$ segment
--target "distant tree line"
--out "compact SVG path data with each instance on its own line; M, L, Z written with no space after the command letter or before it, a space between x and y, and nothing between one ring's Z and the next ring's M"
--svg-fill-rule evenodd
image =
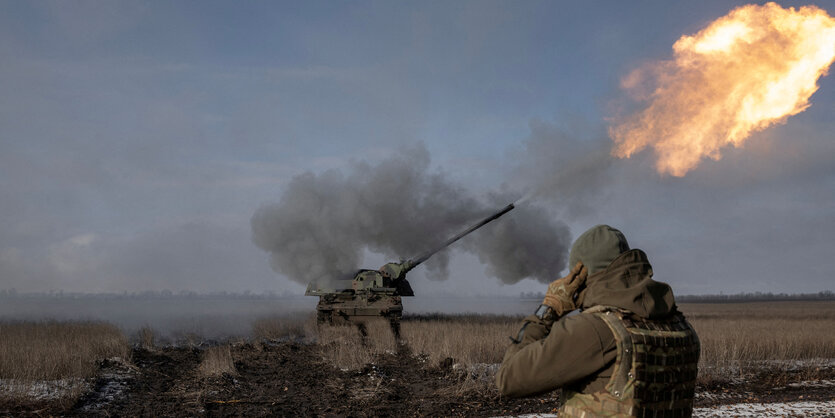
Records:
M835 300L835 293L831 291L822 291L815 293L804 293L796 294L761 292L730 294L691 295L675 296L676 302L693 303L713 303L736 302L773 301L796 301ZM544 292L520 292L520 299L540 299L544 298Z
M156 291L95 293L73 292L67 292L60 290L45 292L19 292L13 288L0 290L0 299L8 299L12 298L25 299L63 298L68 299L211 299L281 299L303 297L303 295L287 291L281 292L270 291L258 293L246 291L240 293L223 291L219 292L200 293L193 291L178 291L164 290ZM678 302L691 303L753 302L758 301L796 301L835 300L835 291L823 291L815 293L804 293L796 294L761 292L730 294L692 295L675 296ZM519 298L527 300L540 300L544 298L544 292L520 292Z
M76 292L66 292L62 290L43 292L18 292L15 288L0 290L0 299L7 299L11 298L26 299L60 298L69 299L193 299L274 299L298 297L302 295L285 291L280 293L272 291L257 293L246 291L241 293L224 291L218 292L200 293L193 291L179 291L163 290L157 291L92 293Z
M775 301L796 301L835 300L835 294L831 291L822 291L815 293L803 293L795 294L763 292L743 293L733 294L727 295L723 294L713 295L692 295L676 296L677 302L702 303L733 302Z

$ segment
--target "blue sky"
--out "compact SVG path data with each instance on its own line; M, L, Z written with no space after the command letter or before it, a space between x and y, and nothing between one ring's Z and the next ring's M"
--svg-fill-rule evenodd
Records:
M524 164L531 141L605 140L606 121L623 95L618 80L644 62L670 58L672 43L744 2L265 2L4 2L0 2L0 287L29 291L195 290L200 291L298 291L302 288L270 270L266 254L251 243L249 217L265 202L277 201L290 178L303 172L345 167L353 161L377 161L421 141L431 153L433 167L473 190L489 191L501 183L513 186L512 171ZM832 115L835 105L835 82L824 77L810 109L779 126L755 135L745 150L731 150L723 161L707 162L683 179L659 178L646 157L620 162L585 212L564 215L575 236L596 223L609 223L624 230L634 246L646 249L659 277L684 293L756 291L795 292L830 290L835 260L831 237L835 230L835 172ZM469 292L476 285L483 294L512 294L540 289L533 280L508 287L484 276L478 261L465 255L454 258L450 280L429 283L416 271L413 286L419 292ZM815 3L833 14L833 1ZM563 203L548 202L558 214ZM376 264L382 259L370 253L368 260Z

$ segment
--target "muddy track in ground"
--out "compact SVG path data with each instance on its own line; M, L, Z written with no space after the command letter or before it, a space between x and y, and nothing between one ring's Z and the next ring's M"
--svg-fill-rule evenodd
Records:
M107 377L98 378L94 391L80 398L68 415L135 416L159 415L159 411L170 411L179 410L187 414L193 411L196 404L189 405L189 397L180 388L184 382L189 381L196 373L196 369L200 359L200 350L188 348L172 348L161 351L138 349L133 349L131 361L134 367L129 368L122 390L110 399L103 399L98 395L103 387L109 384ZM103 370L105 376L110 375L112 365L105 362Z
M348 371L339 370L324 362L318 346L294 343L276 344L243 344L231 348L237 374L211 378L202 377L198 374L199 352L187 349L166 349L156 352L135 349L133 360L136 370L127 388L119 398L93 408L82 399L68 414L75 415L125 416L178 416L189 415L234 416L478 416L549 411L558 407L559 399L554 393L542 397L517 400L499 398L493 389L477 388L460 373L426 366L403 346L399 353L380 356L375 363L360 370Z
M198 371L202 351L189 348L168 348L152 351L134 349L130 364L105 362L92 392L80 398L76 405L22 405L0 406L0 414L47 416L276 416L487 416L555 412L559 405L558 392L527 399L509 399L499 397L490 382L475 385L473 377L446 367L426 364L424 359L411 354L406 346L399 347L399 352L380 356L360 370L345 371L337 369L323 359L322 348L317 344L284 343L233 344L231 351L237 374L205 378ZM824 385L792 384L810 379L808 375L772 374L765 372L734 384L719 382L698 388L696 407L749 402L835 401L835 369L818 370L813 377Z
M695 407L705 407L728 404L745 403L806 402L811 401L835 401L835 369L831 368L817 369L811 376L806 372L802 371L790 372L783 371L775 373L766 371L761 371L738 382L718 382L697 387Z

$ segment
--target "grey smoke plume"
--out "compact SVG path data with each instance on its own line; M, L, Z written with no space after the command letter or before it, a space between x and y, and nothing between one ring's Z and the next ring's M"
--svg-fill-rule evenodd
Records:
M430 156L425 146L417 146L375 164L364 162L356 163L345 173L333 169L322 174L304 173L291 181L278 203L265 205L258 209L251 220L254 243L269 253L273 269L300 283L319 282L352 275L359 267L365 249L396 259L414 257L512 201L512 196L494 195L478 198L464 188L447 180L442 174L429 172ZM453 246L457 249L472 252L487 266L487 273L508 284L530 277L548 283L565 265L570 238L569 229L542 209L525 204ZM448 275L448 251L442 251L425 263L430 278L443 279Z
M571 236L568 227L561 222L555 221L552 215L542 208L526 204L518 204L515 210L506 217L474 233L474 239L466 241L465 248L477 255L481 262L485 264L489 275L500 278L504 283L514 283L525 278L534 278L544 283L552 281L567 263L567 251L571 243ZM498 197L493 197L495 203L503 200Z
M513 189L525 191L523 201L550 201L550 207L558 208L563 216L571 217L592 212L595 205L604 194L607 187L612 181L610 169L615 161L610 152L612 142L603 136L591 137L581 131L591 129L587 127L576 128L581 132L571 132L545 122L535 120L530 123L531 134L524 144L524 149L514 159L525 162L515 168L511 181Z

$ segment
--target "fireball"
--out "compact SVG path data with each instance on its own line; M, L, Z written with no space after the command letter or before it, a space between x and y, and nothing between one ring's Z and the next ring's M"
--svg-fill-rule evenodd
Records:
M659 173L682 177L707 157L720 160L722 150L729 146L740 147L752 133L785 121L791 116L802 112L810 106L809 99L818 88L818 79L826 74L835 57L835 20L823 10L814 6L785 9L775 3L742 6L714 21L696 34L683 36L673 44L674 58L636 71L625 78L622 84L625 89L638 93L639 86L651 86L640 111L617 121L608 131L615 144L612 154L621 158L627 158L647 147L652 147L657 158L656 167Z

